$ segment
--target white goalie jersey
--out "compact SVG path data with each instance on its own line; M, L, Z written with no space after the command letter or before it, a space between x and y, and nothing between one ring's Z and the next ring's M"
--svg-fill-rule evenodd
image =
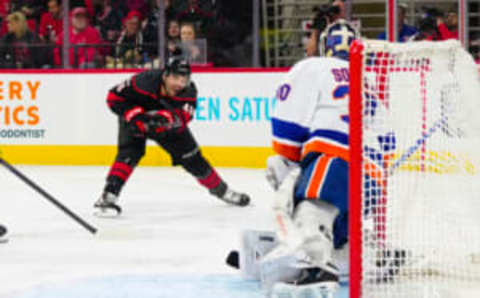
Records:
M299 161L307 154L311 152L320 152L341 158L348 162L348 142L349 120L348 114L349 100L349 62L337 58L315 57L303 60L296 64L287 74L277 91L277 102L274 116L272 120L273 136L273 149L279 154L293 161Z

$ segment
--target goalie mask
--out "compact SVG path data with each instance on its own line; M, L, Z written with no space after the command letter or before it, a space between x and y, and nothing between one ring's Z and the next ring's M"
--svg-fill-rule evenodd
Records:
M329 25L320 36L320 56L330 57L334 57L339 58L345 60L349 60L349 51L351 45L355 39L359 38L359 34L349 23L342 19L340 19Z

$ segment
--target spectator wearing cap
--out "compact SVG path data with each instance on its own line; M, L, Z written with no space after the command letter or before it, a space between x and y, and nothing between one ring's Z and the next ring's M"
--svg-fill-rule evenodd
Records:
M128 66L133 67L141 63L143 59L144 49L144 38L142 33L140 24L141 22L141 13L138 11L130 11L128 15L124 18L124 29L121 33L119 38L116 43L115 55L119 60L120 64L124 67ZM107 63L111 64L111 60L107 58Z
M95 14L94 2L96 2L99 0L70 0L69 3L70 10L72 10L78 7L86 8L89 18L92 18ZM122 2L124 1L119 1Z
M102 41L99 33L96 29L89 25L88 14L86 8L82 7L77 7L72 10L71 17L71 25L69 29L70 43L72 46L70 49L70 67L87 68L91 68L97 66L101 57L100 53L97 47L87 45L98 45L102 43ZM63 45L63 31L57 38L56 44L58 45L54 51L55 64L58 66L62 64L61 53L61 48Z
M135 11L139 12L141 17L145 16L146 15L148 11L148 7L147 2L146 0L126 0L126 5L128 12Z
M100 13L96 16L96 20L97 30L99 30L103 40L109 42L115 42L118 38L120 34L122 25L122 12L111 5L111 0L102 0L99 4Z
M418 31L415 27L408 25L405 21L407 8L409 8L404 4L399 4L398 6L397 25L398 32L397 41L400 42L406 42L418 33ZM378 39L385 40L386 40L386 32L383 32L378 35Z
M39 30L39 37L44 41L51 43L55 43L57 36L62 32L63 24L62 11L61 6L59 2L61 0L48 0L47 3L48 11L42 14Z
M437 17L436 21L437 23L437 27L440 38L439 37L440 40L457 39L459 38L458 31L458 16L456 6L454 6L447 14L445 20L441 17Z
M0 66L3 68L41 68L46 62L44 59L45 56L42 48L33 48L30 46L39 44L40 40L34 33L29 30L26 17L22 12L15 12L7 16L8 34L2 38L0 48Z

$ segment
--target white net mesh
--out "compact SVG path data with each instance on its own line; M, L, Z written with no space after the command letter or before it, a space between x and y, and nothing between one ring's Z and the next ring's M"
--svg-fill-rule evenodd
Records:
M362 297L374 298L433 297L480 297L480 83L476 66L471 58L456 41L437 43L424 42L405 44L391 44L383 42L367 41L364 45L362 82L363 86L362 97L363 198L362 223Z

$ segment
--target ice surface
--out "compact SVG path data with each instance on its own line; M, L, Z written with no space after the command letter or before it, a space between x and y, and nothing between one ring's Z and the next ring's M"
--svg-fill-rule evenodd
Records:
M108 168L102 167L19 166L20 170L81 216L99 229L99 233L93 236L62 213L42 197L4 169L0 169L0 221L9 227L9 243L0 246L0 298L28 298L67 297L156 297L160 298L181 297L238 297L263 297L256 282L242 280L236 271L226 266L224 260L230 250L238 247L240 232L245 229L272 229L273 218L270 210L272 193L264 178L263 170L237 169L218 169L219 173L233 188L247 192L252 196L253 206L244 208L229 206L211 196L191 177L179 168L138 167L123 192L120 202L125 212L119 219L101 219L93 216L93 203L101 193Z

